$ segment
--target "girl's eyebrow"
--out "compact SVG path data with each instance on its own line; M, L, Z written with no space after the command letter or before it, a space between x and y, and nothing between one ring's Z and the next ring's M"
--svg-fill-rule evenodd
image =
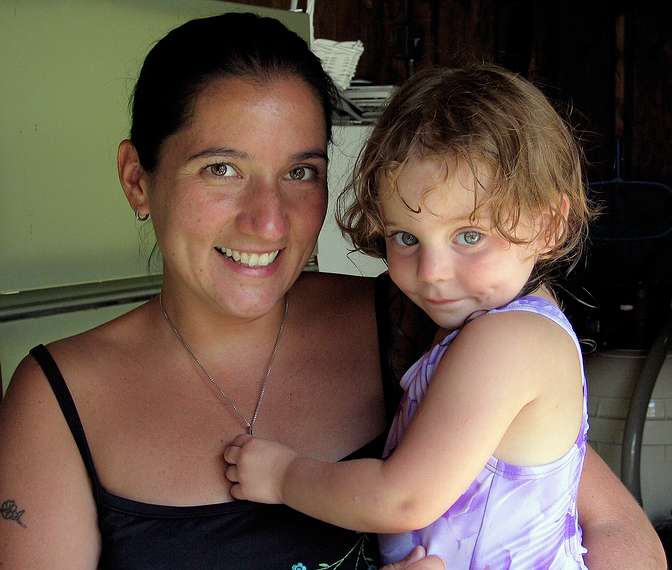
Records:
M460 214L444 220L446 224L458 224L477 225L477 223L472 223L470 218L470 214ZM404 225L404 223L400 223L393 219L383 217L382 221L385 226L398 227L403 226L409 222L407 220ZM490 219L487 217L482 217L476 222L481 222L485 219ZM423 213L427 213L430 215L432 214L431 210L424 210ZM410 211L409 217L413 219L414 212Z
M250 154L228 147L211 147L202 150L189 157L188 160L189 161L206 157L222 157L233 158L241 160L245 160L250 158ZM327 152L321 149L311 149L294 154L289 158L293 161L297 161L313 159L319 159L328 162Z
M387 218L383 218L382 221L384 226L387 227L393 227L391 228L401 227L402 225L393 220Z

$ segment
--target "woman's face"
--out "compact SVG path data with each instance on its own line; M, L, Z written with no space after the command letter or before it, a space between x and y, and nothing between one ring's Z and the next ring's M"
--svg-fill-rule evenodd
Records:
M327 137L322 107L310 87L298 78L287 76L260 82L244 78L216 79L197 96L190 120L162 144L158 166L149 178L149 207L164 260L164 287L174 295L195 297L208 304L214 303L227 314L242 318L253 318L267 313L294 283L313 249L326 212Z

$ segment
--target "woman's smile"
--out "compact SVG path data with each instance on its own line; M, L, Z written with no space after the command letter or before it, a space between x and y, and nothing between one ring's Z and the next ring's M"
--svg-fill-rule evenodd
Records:
M215 250L235 262L245 266L254 268L255 267L262 268L271 265L275 260L281 250L274 250L262 253L242 251L216 245Z

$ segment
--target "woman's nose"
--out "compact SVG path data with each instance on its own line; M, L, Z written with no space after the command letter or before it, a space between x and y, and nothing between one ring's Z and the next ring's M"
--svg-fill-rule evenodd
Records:
M270 242L283 240L288 231L287 205L279 183L266 180L255 180L241 197L240 210L238 216L238 224L240 231L251 236L263 239Z

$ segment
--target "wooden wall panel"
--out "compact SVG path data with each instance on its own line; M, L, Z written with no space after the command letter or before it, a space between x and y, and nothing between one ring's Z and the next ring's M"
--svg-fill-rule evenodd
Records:
M631 46L631 77L632 93L630 101L630 124L626 130L630 143L630 151L626 157L629 175L634 178L649 179L672 186L672 35L670 28L672 9L669 2L654 5L650 2L645 2L631 12L632 23L630 28Z
M672 184L672 50L672 37L669 24L672 19L672 4L645 0L636 3L632 0L568 0L553 2L525 0L318 0L315 21L315 36L338 40L361 39L366 47L356 75L380 84L399 84L409 76L409 64L404 58L404 30L409 26L408 39L418 38L421 46L413 64L416 69L428 65L454 65L466 60L494 61L533 80L562 109L571 110L570 122L581 134L589 163L588 174L592 180L612 178L615 149L615 21L618 14L625 14L626 25L624 122L625 174ZM289 0L247 0L246 3L283 8L289 7Z

